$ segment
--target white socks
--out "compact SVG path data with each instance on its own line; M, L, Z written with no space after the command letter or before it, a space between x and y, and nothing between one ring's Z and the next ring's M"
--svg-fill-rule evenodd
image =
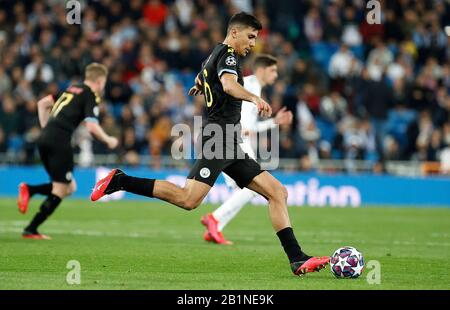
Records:
M256 194L256 193L246 188L242 188L244 189L239 189L235 191L231 197L223 203L220 207L216 209L213 213L214 218L218 221L218 230L222 231L225 226L237 215L244 205L250 201Z

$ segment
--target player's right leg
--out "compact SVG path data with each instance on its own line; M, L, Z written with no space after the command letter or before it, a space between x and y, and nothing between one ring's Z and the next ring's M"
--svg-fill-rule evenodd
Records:
M102 197L113 193L117 191L122 190L142 196L157 198L175 205L186 210L192 210L197 207L208 193L211 187L210 185L192 179L188 179L184 187L180 187L168 181L143 178L139 178L127 175L121 169L114 169L105 177L97 182L91 195L91 200L96 201Z
M157 198L175 205L186 210L191 210L199 206L210 190L227 161L223 160L217 160L197 159L188 175L186 183L184 187L180 187L168 181L134 177L127 175L119 169L114 169L104 178L98 181L95 186L91 195L91 200L95 201L106 195L122 190L142 196Z

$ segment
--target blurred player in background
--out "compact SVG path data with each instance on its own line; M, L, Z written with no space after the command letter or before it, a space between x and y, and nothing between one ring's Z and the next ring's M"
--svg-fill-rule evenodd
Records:
M225 226L237 215L244 205L258 194L247 188L239 189L236 184L231 178L224 174L225 179L227 184L235 190L232 196L211 214L203 216L201 222L207 229L202 237L207 241L222 244L231 244L231 242L225 239L222 232ZM293 117L292 112L288 111L284 107L276 114L275 118L271 118L263 121L258 121L258 112L256 106L252 103L244 100L242 103L241 116L242 135L243 142L240 147L252 158L256 160L257 146L253 142L259 132L270 130L278 125L291 124ZM277 61L275 57L268 55L259 55L255 58L254 65L254 75L244 77L244 88L257 96L261 97L263 87L273 85L278 76L277 67Z
M112 150L119 144L117 138L107 135L100 126L98 120L99 109L97 105L100 101L100 96L103 92L107 80L108 70L103 64L93 63L86 67L84 84L70 86L60 95L55 102L51 94L38 102L38 116L42 131L38 141L38 148L42 162L51 179L50 183L35 185L24 183L19 184L18 206L20 213L27 213L29 200L33 195L38 194L48 196L41 205L40 209L29 224L24 230L22 236L31 239L50 239L49 237L38 232L38 228L55 210L63 199L73 193L76 189L76 183L73 177L74 162L71 142L72 134L80 123L84 122L90 133L103 142Z
M190 95L204 94L207 110L207 120L200 135L202 148L187 178L186 185L182 188L168 181L129 176L119 169L114 169L104 178L97 182L91 195L91 200L95 201L106 195L122 190L143 196L159 198L186 210L192 210L199 206L208 193L222 171L232 178L239 187L252 189L268 199L270 219L289 260L291 269L295 276L320 270L328 264L330 257L312 257L304 253L298 244L291 226L287 206L287 189L267 171L262 170L259 164L240 148L242 141L240 129L241 108L243 100L253 103L262 117L269 117L272 112L270 105L261 98L245 89L241 67L241 58L247 55L256 44L256 39L262 27L261 23L252 15L242 12L231 17L228 27L227 35L223 43L219 43L202 65L202 69L195 79L195 84L189 91Z

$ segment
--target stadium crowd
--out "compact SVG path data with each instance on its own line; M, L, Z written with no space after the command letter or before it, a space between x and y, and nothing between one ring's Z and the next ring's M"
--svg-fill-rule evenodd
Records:
M381 24L368 24L366 2L362 0L282 0L231 0L221 1L195 0L131 0L127 1L97 0L78 1L82 6L81 24L68 24L64 0L24 1L2 0L0 4L0 153L12 154L19 162L32 163L36 160L35 141L40 132L36 106L37 100L49 93L56 95L70 84L82 80L83 67L94 61L108 65L110 72L99 119L107 132L121 138L120 159L125 164L139 164L142 154L154 157L169 155L173 138L170 134L172 126L179 123L192 124L193 116L204 114L204 97L188 98L187 93L199 68L216 43L223 41L227 19L233 14L242 10L253 13L262 23L263 27L253 53L270 53L278 58L279 78L276 84L264 92L275 112L285 105L294 113L294 124L280 128L280 157L297 159L299 169L311 169L321 159L359 159L379 163L388 160L448 161L450 156L450 38L444 29L450 18L450 3L442 0L425 1L417 0L381 1ZM74 145L88 158L94 154L107 154L107 150L94 142L81 130ZM251 56L245 63L245 74L251 74Z

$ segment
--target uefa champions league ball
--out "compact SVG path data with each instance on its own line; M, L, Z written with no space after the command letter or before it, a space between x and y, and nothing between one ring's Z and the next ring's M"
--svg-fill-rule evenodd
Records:
M348 246L337 249L330 258L330 269L333 274L338 278L355 278L359 277L362 273L364 268L364 259L362 254L356 249L353 247Z

